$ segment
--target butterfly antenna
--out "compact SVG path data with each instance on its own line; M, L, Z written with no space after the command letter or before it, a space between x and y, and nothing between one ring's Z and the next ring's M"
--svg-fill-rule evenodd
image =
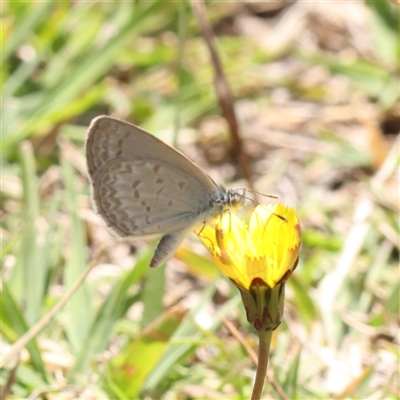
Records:
M238 190L236 191L242 190L244 194L244 192L249 192L255 194L261 195L261 196L275 199L279 199L279 197L274 195L269 195L253 190L245 188L240 188L235 190ZM274 212L270 211L271 213L280 219L285 222L288 222L286 218ZM242 197L254 203L258 203L257 202L249 197L242 194Z
M241 190L244 192L248 192L270 198L276 199L280 198L278 196L265 194L261 192L245 188L238 188L237 191ZM243 194L242 196L247 199L253 202L256 202Z

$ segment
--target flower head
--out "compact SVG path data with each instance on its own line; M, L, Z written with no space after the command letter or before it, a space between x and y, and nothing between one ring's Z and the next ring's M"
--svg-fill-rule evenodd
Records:
M299 221L293 209L279 203L275 205L258 205L252 214L248 225L233 214L228 212L224 213L214 229L210 226L205 227L199 235L199 237L213 255L216 262L221 272L230 278L237 286L247 290L256 282L265 284L272 289L277 285L285 282L297 265L301 242L301 231Z
M252 214L248 225L231 213L224 213L214 228L207 226L198 233L199 237L213 255L216 262L221 272L228 276L235 285L239 289L246 312L247 320L257 330L260 342L256 381L253 390L252 399L260 399L268 362L268 357L272 333L280 324L284 308L285 283L297 265L301 243L301 234L300 223L293 208L279 204L266 206L258 205Z

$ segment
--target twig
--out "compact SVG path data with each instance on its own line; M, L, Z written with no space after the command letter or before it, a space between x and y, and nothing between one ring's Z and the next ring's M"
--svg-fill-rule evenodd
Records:
M240 135L237 121L233 105L233 97L222 68L215 44L213 31L205 16L206 14L206 9L202 0L191 0L192 9L197 20L210 53L212 63L215 73L215 87L218 100L223 118L227 121L229 127L232 140L232 147L233 153L241 169L244 176L248 182L251 189L254 190L251 173L247 156L243 148L243 142Z
M6 399L9 395L11 392L12 385L14 384L16 378L16 374L19 364L20 360L19 358L15 360L15 365L12 367L5 384L1 387L0 395L0 399Z

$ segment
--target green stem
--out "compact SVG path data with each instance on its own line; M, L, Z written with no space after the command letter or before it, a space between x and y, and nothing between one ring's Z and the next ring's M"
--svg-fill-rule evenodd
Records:
M269 352L273 330L258 330L259 343L258 356L258 362L255 380L252 393L251 400L260 400L266 376L267 366L268 366Z

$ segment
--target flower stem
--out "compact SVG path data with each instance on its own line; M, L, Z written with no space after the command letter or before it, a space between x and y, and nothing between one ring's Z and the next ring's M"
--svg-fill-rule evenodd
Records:
M267 366L268 366L269 352L273 330L258 330L259 345L258 354L258 362L255 380L252 393L251 400L260 400L266 376Z

